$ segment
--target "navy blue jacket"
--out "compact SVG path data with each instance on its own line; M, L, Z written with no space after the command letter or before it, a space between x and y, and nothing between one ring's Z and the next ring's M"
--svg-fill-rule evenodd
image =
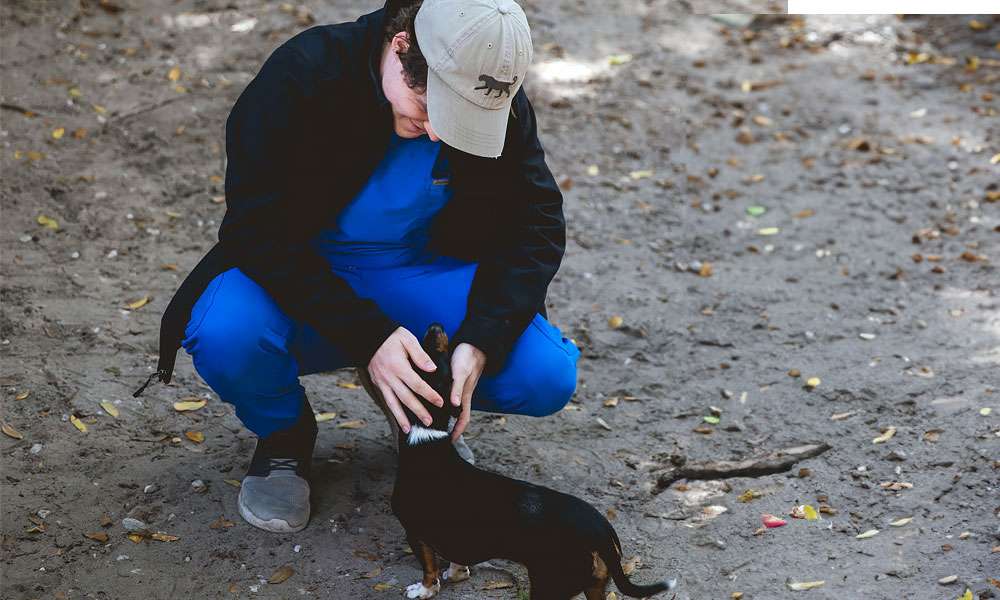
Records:
M193 305L215 275L235 266L263 287L289 317L309 324L345 352L355 366L366 366L382 342L399 326L370 299L359 297L309 243L354 198L385 153L393 127L392 109L382 90L379 66L383 44L384 18L388 6L360 17L356 22L314 26L297 34L274 50L236 101L226 122L226 211L217 242L182 282L162 316L157 371L133 395L138 396L154 377L168 384ZM502 156L493 160L464 153L442 142L439 162L448 166L453 196L431 223L430 251L478 262L469 297L466 315L451 343L469 342L486 353L485 375L501 371L511 348L537 312L544 314L547 287L560 265L566 242L561 192L553 179L537 136L535 114L522 86L513 98Z

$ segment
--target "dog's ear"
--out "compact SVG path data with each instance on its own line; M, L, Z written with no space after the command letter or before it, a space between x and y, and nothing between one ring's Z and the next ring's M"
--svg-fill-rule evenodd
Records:
M449 342L448 337L443 327L440 323L435 322L428 327L423 338L422 345L424 350L439 369L446 368L450 363Z

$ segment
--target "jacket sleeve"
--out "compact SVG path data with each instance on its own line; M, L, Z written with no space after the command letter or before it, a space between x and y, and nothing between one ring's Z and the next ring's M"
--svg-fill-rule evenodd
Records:
M226 122L227 162L225 184L227 211L218 234L234 263L249 277L262 286L287 315L310 325L342 350L356 366L366 366L373 354L398 324L382 312L372 300L359 297L345 280L335 275L310 240L322 229L320 201L309 195L302 179L311 175L295 168L304 162L302 149L309 139L306 104L312 92L304 55L286 44L275 50L237 100Z
M513 203L513 216L508 243L493 257L480 261L473 279L469 296L466 316L452 340L453 347L466 341L483 351L487 357L484 374L493 375L502 370L511 349L536 314L543 309L548 286L560 266L565 246L565 223L562 207L562 195L545 161L544 151L538 139L534 112L522 85L512 104L515 113L508 118L515 120L512 168L507 175L511 180L511 195L502 201Z

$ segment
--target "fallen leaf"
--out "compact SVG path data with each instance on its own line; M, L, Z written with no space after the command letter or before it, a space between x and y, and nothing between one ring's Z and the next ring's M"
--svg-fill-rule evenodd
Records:
M87 427L79 418L74 415L70 415L70 421L79 431L83 432L87 432Z
M100 405L109 415L115 418L119 417L119 412L117 408L114 404L109 401L101 401Z
M152 533L149 537L154 540L168 542L175 541L179 540L180 537L160 532Z
M146 305L150 300L150 296L143 296L143 297L132 302L128 303L128 307L132 310L136 310Z
M193 442L200 443L204 442L205 438L204 433L197 431L186 431L185 434L186 437Z
M704 262L701 266L698 273L702 277L710 277L713 271L713 267L712 263L708 262Z
M379 582L381 583L377 583L372 587L376 591L386 591L392 589L392 585L384 582Z
M878 444L886 442L894 436L896 432L896 427L890 426L879 436L873 439L872 442L874 444Z
M324 412L320 413L315 413L314 416L317 423L328 421L333 419L337 416L337 412Z
M617 329L622 326L624 322L622 316L614 315L608 319L608 323L609 327L613 329Z
M599 425L603 428L609 431L613 430L612 429L610 425L602 418L597 416L596 420Z
M753 499L761 497L762 493L756 490L752 489L748 489L738 496L737 500L742 503L750 503Z
M140 534L136 533L128 533L127 538L134 543L140 543L144 537Z
M811 217L811 216L815 215L814 209L808 208L793 214L794 218L799 218L799 219Z
M174 409L179 412L192 411L201 409L207 404L207 400L203 399L197 400L191 399L193 400L182 400L174 403Z
M811 389L815 388L819 386L821 382L820 378L816 377L812 377L806 380L806 387Z
M774 515L764 513L766 514L762 514L762 524L767 528L775 528L783 526L787 524L786 520L779 518Z
M339 387L347 389L358 389L363 387L359 385L351 382L338 381L336 385Z
M631 179L636 180L652 177L654 173L652 170L636 170L630 172L629 175Z
M104 543L108 542L109 538L108 534L104 532L95 532L91 533L84 533L83 535L88 538L92 540Z
M175 82L179 80L181 76L181 71L179 67L175 66L168 71L168 79L173 82Z
M5 422L0 425L0 430L6 435L17 440L21 440L25 437L18 430L11 425Z
M58 222L56 220L44 215L38 215L37 220L38 224L46 227L53 230L58 230L59 228ZM31 158L31 152L28 153L29 158Z
M15 398L16 401L20 401L25 399L29 397L30 393L31 393L29 389L25 391L21 392L16 395Z
M848 411L848 412L832 414L831 420L838 421L846 419L856 414L856 411Z
M891 481L889 482L884 482L880 484L881 488L893 491L897 491L905 489L913 489L913 483L903 482L899 482Z
M856 539L867 539L873 537L879 533L879 530L875 529L870 529L860 534L856 535Z
M626 63L632 60L632 54L628 53L624 53L620 54L615 54L608 56L608 63L611 65L621 65Z
M54 139L60 139L64 136L65 132L65 128L61 127L54 129L51 134Z
M231 528L235 526L235 522L225 519L222 515L214 521L209 525L209 528L215 530L226 529Z
M746 207L746 213L750 216L757 217L763 215L766 211L766 207L755 205Z
M800 591L813 589L825 585L825 580L818 580L820 581L796 582L786 581L786 584L789 589L795 591Z
M818 512L813 506L804 504L794 507L790 513L793 518L809 520L817 520L819 516Z
M234 487L239 488L241 487L241 481L232 479L224 479L223 482Z
M720 422L720 418L716 416L704 416L703 419L706 423L713 424L717 424Z
M359 429L365 427L366 423L362 420L351 420L337 424L336 428L353 429Z
M714 432L713 428L706 425L702 426L694 427L693 432L706 435L710 434Z
M914 517L906 517L890 522L890 526L897 527L901 527L906 525L912 521Z
M758 229L757 234L764 236L769 236L776 235L781 230L777 227L767 227Z
M615 407L617 406L619 402L619 398L617 397L607 398L603 403L603 407Z
M274 572L268 580L268 584L279 584L285 581L295 573L293 568L289 565L284 565Z
M982 416L989 416L993 410L989 407L984 407L979 410L979 414Z
M928 442L936 442L940 440L940 435L945 430L939 429L931 429L924 432L923 439Z
M971 589L967 588L966 587L965 593L957 600L974 600L974 598Z
M368 579L376 577L380 575L382 571L382 567L377 567L369 572L361 575L360 578Z

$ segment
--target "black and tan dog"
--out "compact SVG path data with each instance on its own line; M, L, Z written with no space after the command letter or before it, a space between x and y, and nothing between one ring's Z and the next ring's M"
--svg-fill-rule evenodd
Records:
M406 531L407 539L424 572L422 581L409 586L404 595L410 599L431 599L440 589L441 581L459 581L469 577L468 566L494 558L521 562L529 572L532 600L568 600L583 591L588 600L604 600L608 579L612 579L623 594L634 597L646 597L674 588L674 580L644 586L631 583L622 570L620 541L606 517L580 498L476 468L461 458L450 442L450 428L460 409L448 403L451 380L448 338L439 324L432 324L421 343L438 368L431 373L416 369L446 401L443 408L424 402L434 420L430 427L413 425L408 435L399 431L399 462L391 508ZM447 570L439 570L435 552L452 562ZM411 424L420 421L407 411Z

